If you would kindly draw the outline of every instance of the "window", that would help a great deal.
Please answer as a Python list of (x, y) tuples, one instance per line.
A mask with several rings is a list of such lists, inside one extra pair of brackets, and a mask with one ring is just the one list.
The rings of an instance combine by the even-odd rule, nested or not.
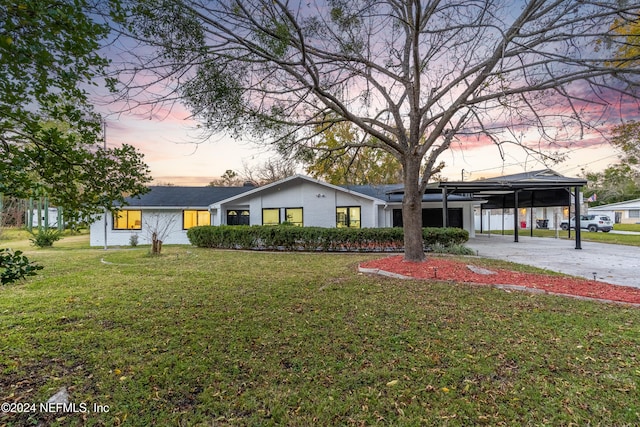
[(247, 210), (229, 210), (227, 213), (227, 220), (226, 225), (250, 225), (250, 212)]
[(141, 210), (121, 210), (113, 214), (113, 229), (118, 230), (135, 229), (139, 230), (142, 228), (141, 217)]
[(188, 229), (192, 227), (197, 226), (211, 225), (211, 220), (210, 214), (208, 210), (183, 210), (183, 229)]
[(303, 208), (284, 208), (284, 220), (281, 220), (281, 208), (264, 208), (262, 211), (262, 225), (279, 225), (280, 223), (285, 221), (294, 225), (299, 226), (303, 226)]
[(303, 227), (303, 208), (285, 208), (285, 217), (287, 222), (293, 224), (293, 225)]
[(338, 228), (342, 228), (346, 227), (351, 228), (361, 228), (361, 207), (336, 207), (336, 225)]
[(629, 218), (640, 218), (640, 210), (634, 209), (630, 210), (629, 211)]
[(280, 208), (267, 208), (262, 210), (262, 225), (280, 225)]

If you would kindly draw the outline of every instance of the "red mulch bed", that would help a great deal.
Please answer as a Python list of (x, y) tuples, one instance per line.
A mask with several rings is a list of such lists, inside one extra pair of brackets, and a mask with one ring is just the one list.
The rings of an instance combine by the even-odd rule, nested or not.
[(492, 285), (510, 285), (536, 289), (555, 294), (561, 294), (635, 304), (640, 304), (640, 289), (612, 284), (591, 280), (578, 278), (518, 272), (503, 269), (478, 267), (492, 272), (495, 274), (480, 274), (471, 270), (467, 265), (473, 265), (473, 262), (465, 262), (439, 257), (431, 256), (424, 262), (408, 262), (403, 260), (403, 256), (399, 255), (366, 262), (359, 264), (361, 268), (381, 270), (417, 279), (429, 280), (450, 281), (461, 283)]

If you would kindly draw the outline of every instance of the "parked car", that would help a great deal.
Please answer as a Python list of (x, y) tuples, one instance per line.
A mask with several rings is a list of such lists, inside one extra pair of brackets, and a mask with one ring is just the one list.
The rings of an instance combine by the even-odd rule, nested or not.
[[(599, 231), (608, 232), (613, 229), (613, 223), (609, 217), (605, 215), (580, 215), (580, 228), (589, 230), (587, 231), (595, 232)], [(560, 226), (563, 230), (567, 230), (569, 227), (568, 221), (561, 221)], [(570, 222), (571, 228), (575, 228), (575, 217), (572, 217)]]

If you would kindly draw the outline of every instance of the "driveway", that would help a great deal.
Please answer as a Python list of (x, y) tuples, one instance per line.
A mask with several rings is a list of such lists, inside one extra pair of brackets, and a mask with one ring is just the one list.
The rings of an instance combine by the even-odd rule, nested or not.
[(513, 241), (513, 236), (478, 234), (474, 238), (470, 238), (466, 246), (474, 250), (479, 256), (504, 260), (537, 267), (567, 274), (610, 283), (640, 288), (640, 247), (629, 246), (582, 241), (582, 249), (575, 249), (575, 242), (571, 240), (550, 238), (534, 237), (520, 235), (517, 243)]

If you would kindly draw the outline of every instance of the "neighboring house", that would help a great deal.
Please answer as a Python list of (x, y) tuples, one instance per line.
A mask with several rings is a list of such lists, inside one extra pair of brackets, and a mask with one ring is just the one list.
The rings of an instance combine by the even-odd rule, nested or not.
[(588, 212), (591, 214), (601, 214), (608, 215), (615, 223), (632, 224), (640, 223), (640, 199), (626, 201), (593, 207), (589, 207)]
[[(56, 207), (47, 207), (49, 208), (34, 209), (30, 211), (28, 209), (25, 213), (25, 223), (28, 228), (63, 228), (64, 223), (60, 209)], [(59, 219), (63, 221), (59, 224)]]
[[(401, 185), (360, 186), (337, 186), (301, 175), (296, 175), (261, 187), (152, 187), (150, 192), (137, 198), (127, 199), (128, 204), (115, 214), (96, 218), (90, 229), (92, 246), (104, 246), (106, 237), (107, 245), (128, 245), (132, 235), (137, 234), (139, 244), (149, 244), (154, 230), (165, 244), (189, 244), (186, 233), (190, 227), (200, 225), (276, 225), (285, 222), (300, 226), (369, 228), (402, 226), (401, 206), (403, 194)], [(475, 235), (473, 223), (473, 208), (480, 203), (465, 195), (448, 195), (448, 226), (463, 228)], [(443, 222), (441, 189), (432, 189), (433, 193), (426, 193), (423, 198), (423, 226), (442, 226)]]

